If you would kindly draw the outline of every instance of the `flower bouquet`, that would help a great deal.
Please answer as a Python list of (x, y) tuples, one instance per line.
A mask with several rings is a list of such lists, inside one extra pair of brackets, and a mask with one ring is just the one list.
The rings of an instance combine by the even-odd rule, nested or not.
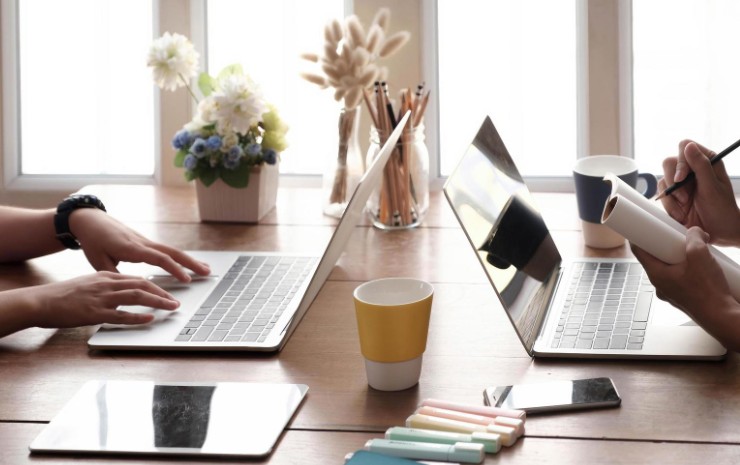
[(275, 165), (278, 161), (280, 152), (286, 148), (285, 135), (288, 128), (279, 117), (275, 108), (266, 102), (259, 88), (243, 71), (239, 64), (227, 66), (215, 78), (202, 71), (198, 78), (198, 87), (203, 97), (199, 100), (190, 87), (189, 80), (198, 74), (198, 54), (189, 40), (182, 35), (166, 32), (162, 37), (154, 41), (149, 52), (147, 64), (152, 68), (155, 82), (161, 89), (172, 90), (184, 86), (198, 104), (196, 116), (175, 135), (171, 145), (177, 150), (174, 161), (175, 165), (185, 169), (185, 177), (188, 181), (199, 179), (207, 188), (219, 178), (229, 186), (236, 188), (248, 187), (251, 169), (264, 164)]

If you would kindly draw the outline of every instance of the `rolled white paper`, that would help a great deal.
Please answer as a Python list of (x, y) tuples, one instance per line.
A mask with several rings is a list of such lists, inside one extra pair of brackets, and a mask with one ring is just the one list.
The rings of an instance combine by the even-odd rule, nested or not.
[(671, 217), (659, 206), (657, 202), (648, 199), (625, 182), (613, 173), (607, 173), (603, 180), (611, 183), (612, 189), (609, 198), (619, 195), (627, 198), (634, 204), (677, 231), (685, 235), (687, 230), (683, 225)]
[[(623, 195), (618, 194), (607, 200), (601, 222), (623, 236), (628, 240), (657, 258), (669, 264), (679, 263), (685, 259), (686, 236), (668, 224), (640, 207)], [(740, 300), (740, 269), (735, 262), (710, 245), (710, 251), (716, 258), (727, 280), (732, 294), (736, 299)]]

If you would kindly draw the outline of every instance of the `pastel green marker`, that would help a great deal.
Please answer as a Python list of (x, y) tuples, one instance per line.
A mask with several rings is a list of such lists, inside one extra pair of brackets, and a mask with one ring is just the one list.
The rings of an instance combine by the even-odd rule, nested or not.
[(454, 444), (458, 442), (464, 442), (482, 444), (486, 453), (497, 453), (501, 448), (501, 440), (499, 434), (480, 432), (474, 432), (469, 434), (404, 427), (390, 427), (385, 434), (385, 438), (393, 440), (446, 444)]

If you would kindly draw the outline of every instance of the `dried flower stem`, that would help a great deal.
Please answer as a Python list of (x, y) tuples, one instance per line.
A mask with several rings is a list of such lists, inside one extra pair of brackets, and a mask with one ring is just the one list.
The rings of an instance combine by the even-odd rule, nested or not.
[(337, 163), (330, 198), (330, 203), (343, 203), (347, 201), (347, 194), (348, 174), (347, 161), (348, 149), (354, 128), (356, 118), (356, 114), (359, 110), (359, 106), (349, 110), (345, 109), (340, 115), (338, 127), (339, 133), (339, 139), (337, 159)]

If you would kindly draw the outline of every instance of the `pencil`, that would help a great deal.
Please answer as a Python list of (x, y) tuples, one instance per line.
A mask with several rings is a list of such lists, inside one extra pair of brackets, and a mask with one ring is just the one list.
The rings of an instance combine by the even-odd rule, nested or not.
[[(692, 171), (682, 180), (675, 183), (667, 188), (656, 197), (656, 201), (666, 196), (672, 194), (676, 190), (687, 184), (692, 181), (695, 177), (695, 173)], [(717, 154), (710, 159), (710, 163), (713, 165), (732, 152), (740, 146), (740, 139), (725, 149), (721, 152)]]

